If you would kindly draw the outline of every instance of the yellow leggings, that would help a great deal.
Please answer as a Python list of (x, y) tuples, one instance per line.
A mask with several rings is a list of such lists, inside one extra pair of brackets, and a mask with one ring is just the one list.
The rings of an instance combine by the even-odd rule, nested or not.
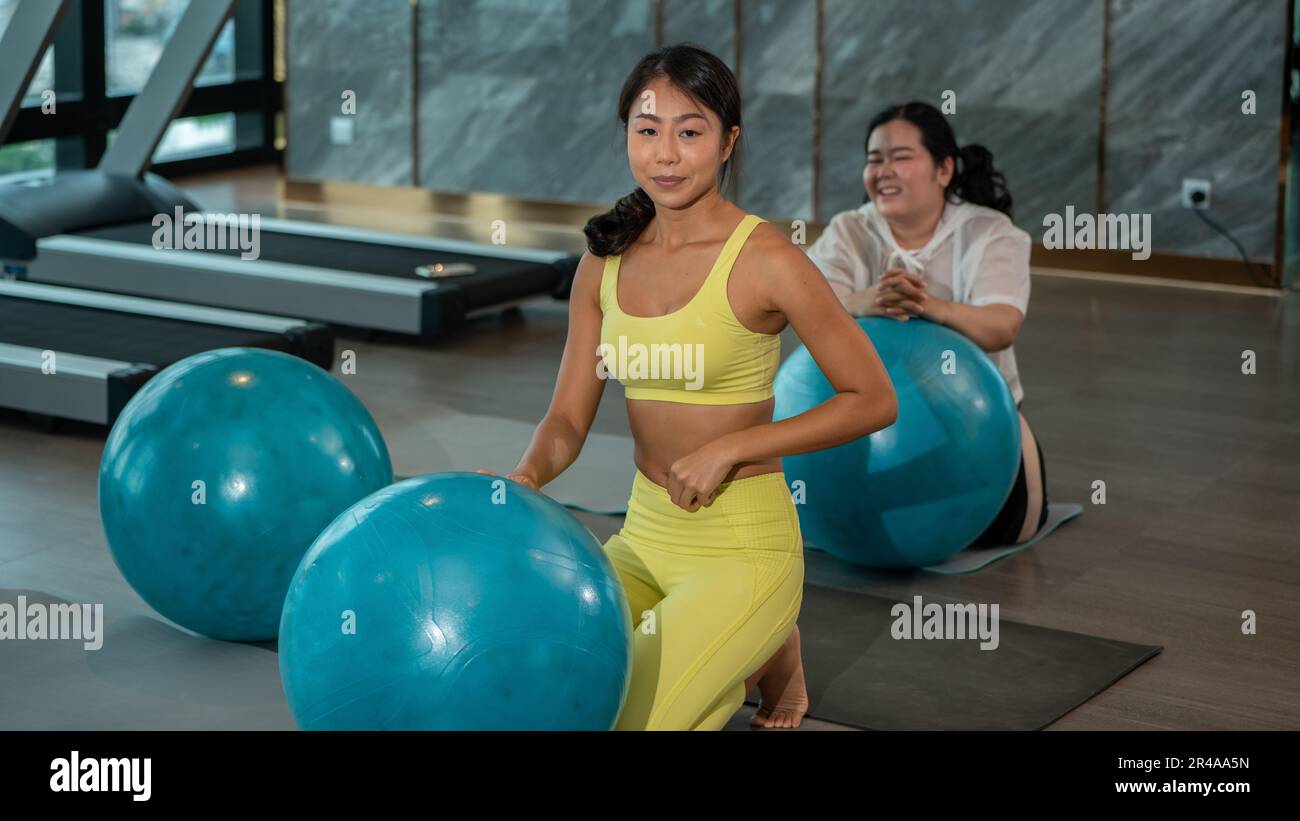
[(631, 607), (634, 645), (632, 680), (616, 729), (721, 729), (744, 703), (746, 679), (774, 654), (793, 630), (802, 600), (804, 565), (798, 518), (782, 471), (723, 482), (712, 505), (690, 513), (672, 503), (667, 491), (637, 470), (624, 527), (603, 546), (615, 566)]

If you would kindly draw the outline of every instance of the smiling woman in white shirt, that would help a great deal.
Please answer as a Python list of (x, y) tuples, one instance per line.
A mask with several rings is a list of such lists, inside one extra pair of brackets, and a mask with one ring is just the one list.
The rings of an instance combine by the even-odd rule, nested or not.
[[(878, 315), (908, 322), (914, 315), (945, 325), (967, 336), (989, 355), (1005, 379), (1019, 410), (1024, 398), (1012, 345), (1026, 316), (1030, 292), (1030, 236), (1011, 221), (1012, 199), (988, 149), (974, 144), (959, 148), (952, 129), (941, 112), (929, 104), (915, 101), (882, 109), (868, 124), (863, 179), (867, 200), (861, 207), (835, 215), (826, 230), (808, 252), (848, 311), (855, 316)], [(1012, 492), (994, 521), (974, 544), (986, 546), (1022, 543), (1039, 531), (1047, 516), (1046, 474), (1041, 448), (1021, 411), (1022, 452), (1019, 474)]]
[[(1011, 221), (1012, 199), (988, 149), (974, 144), (959, 148), (953, 131), (940, 111), (921, 101), (886, 107), (868, 123), (863, 178), (867, 202), (859, 208), (837, 214), (808, 252), (846, 309), (855, 316), (880, 315), (907, 322), (915, 315), (947, 326), (967, 336), (989, 355), (1005, 379), (1019, 411), (1024, 399), (1012, 346), (1028, 311), (1030, 236)], [(1042, 450), (1021, 411), (1021, 464), (1016, 483), (996, 519), (971, 546), (998, 546), (1026, 542), (1040, 530), (1047, 517), (1046, 475)], [(800, 658), (800, 635), (797, 625), (775, 658), (783, 659), (758, 684), (766, 706), (757, 712), (752, 722), (765, 727), (799, 727), (808, 704), (802, 664), (787, 664), (784, 659)]]

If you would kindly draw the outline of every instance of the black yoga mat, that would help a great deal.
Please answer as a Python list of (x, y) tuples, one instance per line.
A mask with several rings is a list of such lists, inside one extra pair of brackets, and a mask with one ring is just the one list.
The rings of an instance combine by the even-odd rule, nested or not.
[[(997, 649), (980, 650), (980, 639), (894, 639), (890, 630), (897, 618), (890, 611), (899, 600), (915, 607), (911, 599), (892, 599), (808, 583), (799, 620), (810, 703), (809, 716), (829, 722), (871, 730), (1035, 730), (1048, 725), (1157, 654), (1161, 648), (999, 620)], [(943, 604), (950, 600), (922, 596), (923, 604)]]

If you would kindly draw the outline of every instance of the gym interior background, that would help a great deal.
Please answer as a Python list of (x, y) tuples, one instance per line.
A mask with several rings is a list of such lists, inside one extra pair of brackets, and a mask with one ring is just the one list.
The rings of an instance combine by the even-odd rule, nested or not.
[[(280, 351), (326, 369), (358, 399), (386, 446), (387, 480), (446, 471), (513, 469), (549, 402), (567, 330), (566, 278), (585, 247), (582, 224), (634, 188), (614, 102), (635, 59), (663, 45), (692, 40), (722, 57), (740, 81), (746, 154), (727, 191), (740, 208), (815, 239), (833, 215), (862, 205), (863, 134), (870, 116), (888, 103), (917, 99), (942, 107), (961, 142), (988, 146), (1015, 197), (1014, 222), (1032, 237), (1032, 305), (1015, 345), (1054, 500), (1083, 511), (1035, 545), (974, 568), (872, 569), (809, 549), (802, 630), (811, 707), (803, 729), (1300, 729), (1300, 202), (1296, 173), (1297, 3), (1280, 0), (1113, 0), (919, 3), (876, 0), (244, 0), (199, 20), (185, 0), (0, 0), (0, 26), (50, 24), (29, 64), (0, 63), (31, 80), (0, 128), (0, 216), (28, 232), (0, 234), (5, 253), (0, 312), (0, 599), (17, 625), (28, 608), (102, 604), (102, 635), (94, 641), (0, 639), (0, 729), (293, 729), (275, 635), (224, 640), (161, 611), (126, 569), (102, 513), (101, 465), (110, 464), (113, 425), (156, 375), (188, 355), (237, 346)], [(582, 459), (547, 491), (602, 542), (621, 527), (633, 457), (621, 385), (606, 390)], [(262, 218), (261, 260), (148, 246), (158, 201)], [(893, 641), (890, 606), (916, 598), (941, 603), (997, 603), (1002, 621), (1001, 651), (984, 653), (967, 641)], [(1149, 256), (1126, 249), (1047, 247), (1045, 217), (1069, 214), (1149, 216)], [(80, 210), (49, 231), (18, 218), (52, 206), (49, 181), (100, 168), (141, 181), (156, 199), (90, 181), (54, 192)], [(414, 263), (472, 262), (479, 287), (409, 275)], [(40, 370), (47, 351), (65, 356), (65, 383)], [(727, 727), (748, 730), (753, 701)], [(787, 329), (783, 358), (800, 345)]]

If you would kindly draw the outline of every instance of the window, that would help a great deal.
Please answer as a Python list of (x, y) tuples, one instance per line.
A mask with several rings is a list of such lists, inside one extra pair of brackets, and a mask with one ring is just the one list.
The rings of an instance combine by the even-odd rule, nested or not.
[[(222, 113), (179, 118), (170, 124), (154, 154), (152, 162), (158, 164), (202, 157), (209, 157), (238, 150), (256, 148), (262, 143), (261, 117), (260, 112)], [(108, 131), (107, 144), (112, 145), (117, 135), (117, 129)]]
[[(70, 5), (33, 82), (27, 103), (15, 120), (6, 145), (0, 146), (0, 176), (41, 174), (97, 166), (130, 104), (146, 85), (170, 39), (192, 3), (205, 3), (211, 0), (77, 0)], [(275, 125), (282, 108), (283, 84), (272, 76), (276, 0), (239, 0), (231, 19), (220, 32), (182, 111), (166, 131), (153, 158), (155, 172), (184, 173), (278, 160)], [(0, 0), (0, 30), (6, 27), (21, 3), (41, 0)], [(38, 108), (45, 90), (57, 90), (57, 111), (47, 115)]]
[(47, 175), (53, 172), (55, 164), (55, 139), (43, 139), (13, 144), (7, 144), (0, 148), (0, 182), (11, 182), (34, 177)]
[[(35, 75), (22, 104), (27, 106), (40, 104), (42, 93), (47, 90), (53, 88), (54, 74), (54, 49), (52, 45), (46, 52)], [(18, 0), (0, 0), (0, 34), (2, 34), (18, 5)]]
[(235, 114), (225, 113), (177, 119), (171, 123), (154, 155), (154, 162), (233, 151), (236, 147), (235, 134)]
[[(235, 132), (235, 115), (230, 113), (178, 118), (170, 124), (153, 156), (153, 163), (158, 163), (233, 151), (236, 147)], [(107, 144), (111, 146), (117, 137), (117, 129), (111, 129), (107, 136)]]
[[(191, 0), (106, 0), (106, 91), (111, 96), (135, 94), (143, 88), (160, 57), (164, 46)], [(213, 51), (196, 81), (196, 86), (230, 83), (235, 79), (234, 62), (235, 43), (234, 20), (230, 20), (223, 29), (214, 46)]]

